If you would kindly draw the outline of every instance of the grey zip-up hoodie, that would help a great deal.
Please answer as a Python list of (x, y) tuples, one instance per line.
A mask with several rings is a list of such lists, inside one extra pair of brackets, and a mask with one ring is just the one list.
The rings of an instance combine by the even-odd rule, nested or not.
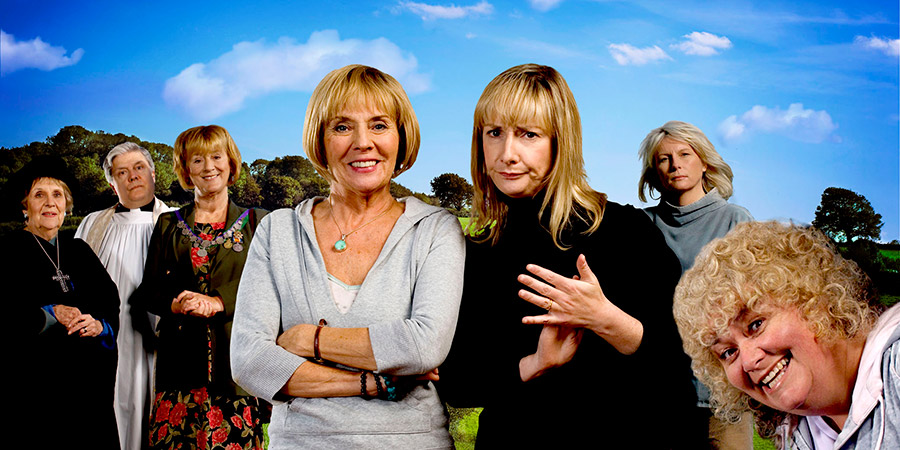
[(271, 450), (290, 448), (452, 448), (445, 411), (431, 382), (417, 387), (400, 401), (366, 400), (359, 397), (291, 398), (275, 397), (297, 368), (307, 360), (276, 345), (275, 340), (285, 330), (299, 323), (315, 324), (323, 317), (331, 327), (367, 327), (379, 373), (398, 375), (424, 374), (437, 367), (448, 354), (456, 326), (463, 281), (465, 245), (458, 219), (441, 208), (427, 205), (412, 197), (403, 199), (405, 211), (397, 221), (347, 314), (341, 314), (333, 302), (321, 251), (317, 245), (311, 210), (317, 199), (306, 200), (295, 209), (276, 210), (261, 221), (251, 245), (240, 284), (232, 332), (231, 361), (234, 380), (247, 391), (274, 404), (269, 432)]

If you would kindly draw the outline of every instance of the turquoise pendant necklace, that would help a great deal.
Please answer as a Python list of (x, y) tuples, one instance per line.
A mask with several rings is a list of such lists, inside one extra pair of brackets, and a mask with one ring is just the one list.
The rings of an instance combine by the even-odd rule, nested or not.
[(372, 219), (362, 225), (351, 231), (344, 233), (335, 218), (333, 200), (331, 196), (328, 197), (331, 208), (330, 214), (333, 221), (342, 237), (334, 243), (333, 248), (338, 252), (343, 252), (347, 247), (346, 238), (350, 235), (370, 224), (384, 215), (390, 210), (393, 205), (391, 204), (383, 211)]

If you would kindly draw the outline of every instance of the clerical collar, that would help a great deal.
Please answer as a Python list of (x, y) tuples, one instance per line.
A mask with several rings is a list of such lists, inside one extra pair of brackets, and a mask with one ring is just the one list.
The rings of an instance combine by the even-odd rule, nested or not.
[[(155, 197), (148, 203), (140, 207), (140, 210), (146, 212), (152, 212), (155, 202)], [(120, 203), (117, 203), (115, 210), (116, 213), (121, 213), (130, 212), (132, 209), (127, 208)]]

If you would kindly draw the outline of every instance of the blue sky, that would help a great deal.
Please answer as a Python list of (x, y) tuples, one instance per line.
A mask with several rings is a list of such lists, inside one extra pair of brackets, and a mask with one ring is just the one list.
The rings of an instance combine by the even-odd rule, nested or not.
[(44, 2), (0, 0), (0, 146), (12, 147), (43, 140), (66, 125), (135, 135), (145, 140), (171, 144), (181, 130), (214, 122), (229, 129), (247, 161), (303, 153), (300, 140), (303, 117), (311, 90), (326, 72), (349, 63), (371, 64), (395, 76), (408, 91), (422, 128), (422, 146), (416, 166), (397, 180), (415, 191), (430, 192), (429, 180), (446, 171), (468, 176), (473, 107), (485, 85), (507, 67), (528, 62), (551, 65), (564, 74), (574, 93), (583, 119), (586, 165), (592, 186), (619, 202), (637, 205), (638, 145), (647, 132), (672, 119), (694, 123), (704, 131), (736, 173), (734, 202), (746, 207), (758, 218), (810, 223), (825, 187), (845, 187), (866, 196), (883, 218), (882, 240), (900, 239), (900, 120), (898, 8), (897, 1), (843, 2), (811, 1), (772, 2), (748, 1), (707, 2), (543, 0), (511, 2), (497, 0), (358, 2), (171, 2)]

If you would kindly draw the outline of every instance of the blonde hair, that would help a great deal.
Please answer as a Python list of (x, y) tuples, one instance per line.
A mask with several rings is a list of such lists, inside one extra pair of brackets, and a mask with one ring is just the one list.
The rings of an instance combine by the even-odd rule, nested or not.
[(739, 224), (726, 236), (712, 241), (704, 247), (692, 268), (685, 272), (676, 289), (674, 300), (674, 314), (686, 353), (691, 357), (694, 375), (711, 390), (711, 403), (718, 418), (735, 423), (743, 412), (752, 411), (761, 437), (774, 437), (776, 428), (789, 414), (761, 405), (729, 383), (721, 362), (710, 349), (716, 337), (724, 332), (737, 315), (748, 310), (757, 312), (771, 306), (797, 310), (817, 338), (829, 342), (866, 337), (883, 309), (877, 302), (869, 279), (854, 262), (842, 258), (835, 250), (830, 240), (818, 230), (773, 222), (747, 222)]
[(193, 183), (190, 178), (190, 171), (188, 167), (191, 155), (197, 153), (205, 155), (218, 150), (222, 150), (226, 153), (229, 163), (230, 171), (228, 186), (232, 185), (239, 178), (242, 164), (241, 155), (239, 150), (231, 136), (225, 128), (217, 125), (208, 125), (191, 128), (181, 133), (176, 139), (173, 154), (173, 164), (175, 173), (181, 186), (186, 190), (194, 187)]
[(475, 240), (497, 242), (506, 220), (507, 206), (500, 199), (499, 192), (487, 172), (483, 148), (483, 128), (489, 120), (513, 126), (535, 120), (551, 134), (553, 166), (545, 181), (546, 192), (537, 220), (541, 219), (549, 206), (550, 211), (549, 230), (557, 247), (565, 249), (562, 237), (564, 231), (575, 218), (589, 225), (584, 234), (595, 232), (601, 222), (607, 196), (594, 190), (588, 185), (582, 153), (581, 123), (575, 99), (564, 78), (552, 67), (533, 64), (524, 64), (508, 69), (496, 77), (487, 85), (475, 108), (472, 141), (471, 170), (474, 190), (471, 214), (472, 219), (468, 228)]
[(35, 185), (43, 180), (46, 180), (61, 187), (63, 191), (66, 202), (65, 212), (68, 214), (72, 214), (74, 207), (74, 200), (73, 195), (68, 185), (62, 180), (50, 176), (46, 177), (38, 177), (33, 180), (28, 191), (22, 199), (21, 204), (24, 210), (27, 210), (27, 205), (28, 197)]
[(664, 194), (657, 170), (656, 156), (662, 141), (666, 136), (687, 144), (692, 148), (703, 163), (707, 165), (707, 169), (703, 174), (702, 180), (704, 192), (709, 192), (715, 187), (722, 198), (727, 200), (733, 193), (733, 173), (731, 168), (718, 153), (706, 136), (700, 129), (689, 123), (678, 121), (669, 121), (661, 127), (654, 129), (645, 137), (641, 143), (638, 154), (642, 161), (643, 168), (639, 183), (639, 197), (642, 202), (648, 202), (647, 191), (650, 198), (657, 198), (652, 195), (654, 191)]
[(419, 149), (420, 139), (419, 127), (415, 113), (409, 100), (401, 85), (391, 76), (377, 69), (362, 65), (349, 65), (329, 72), (320, 82), (312, 93), (306, 112), (303, 135), (303, 146), (308, 158), (319, 173), (329, 182), (333, 182), (333, 177), (328, 169), (324, 141), (325, 126), (344, 109), (359, 103), (371, 102), (383, 112), (394, 119), (397, 124), (400, 138), (397, 161), (393, 174), (393, 178), (407, 170), (414, 164)]

